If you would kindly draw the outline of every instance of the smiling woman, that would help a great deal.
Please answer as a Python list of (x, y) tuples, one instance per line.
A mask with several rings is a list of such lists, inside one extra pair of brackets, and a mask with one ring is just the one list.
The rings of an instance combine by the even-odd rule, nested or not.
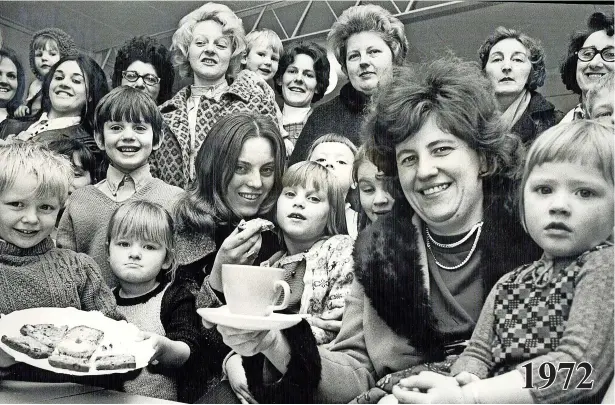
[(90, 149), (96, 158), (98, 170), (93, 176), (95, 183), (104, 176), (105, 171), (103, 154), (94, 141), (93, 130), (94, 110), (99, 101), (109, 90), (104, 72), (94, 60), (84, 55), (64, 57), (51, 68), (44, 80), (42, 88), (42, 110), (33, 118), (25, 121), (13, 119), (5, 120), (0, 128), (0, 139), (14, 138), (25, 141), (49, 142), (55, 140), (68, 138), (80, 141)]
[(7, 118), (12, 118), (16, 108), (20, 105), (25, 89), (25, 76), (23, 68), (16, 54), (11, 48), (0, 48), (0, 124)]
[(242, 56), (246, 48), (245, 35), (241, 20), (226, 6), (214, 3), (208, 3), (187, 15), (180, 21), (178, 30), (174, 33), (171, 49), (174, 53), (174, 61), (182, 77), (191, 77), (194, 84), (181, 89), (176, 95), (160, 107), (166, 124), (162, 147), (151, 156), (152, 174), (170, 184), (186, 188), (195, 180), (195, 160), (199, 149), (215, 122), (228, 114), (240, 112), (256, 112), (276, 120), (276, 108), (274, 96), (265, 81), (255, 73), (247, 70), (239, 71)]

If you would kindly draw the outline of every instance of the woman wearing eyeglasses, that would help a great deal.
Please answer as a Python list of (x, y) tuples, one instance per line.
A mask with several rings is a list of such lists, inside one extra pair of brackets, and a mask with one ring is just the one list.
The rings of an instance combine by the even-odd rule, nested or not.
[(596, 83), (605, 74), (614, 70), (615, 57), (613, 44), (614, 24), (613, 14), (608, 15), (601, 12), (595, 12), (588, 19), (587, 30), (575, 33), (571, 37), (566, 58), (560, 67), (561, 78), (567, 89), (580, 95), (580, 103), (565, 115), (561, 122), (567, 122), (586, 117), (585, 106), (587, 93)]
[(498, 106), (501, 113), (501, 118), (509, 131), (518, 135), (526, 146), (532, 142), (540, 133), (558, 123), (563, 118), (563, 113), (557, 109), (539, 93), (535, 90), (544, 84), (546, 74), (544, 49), (539, 41), (513, 29), (498, 27), (491, 36), (486, 39), (479, 49), (479, 57), (483, 71), (492, 84)]
[(146, 92), (160, 105), (171, 98), (175, 74), (172, 63), (170, 52), (155, 39), (147, 36), (139, 36), (126, 41), (122, 47), (118, 50), (114, 67), (112, 82), (114, 88), (121, 85), (133, 87)]

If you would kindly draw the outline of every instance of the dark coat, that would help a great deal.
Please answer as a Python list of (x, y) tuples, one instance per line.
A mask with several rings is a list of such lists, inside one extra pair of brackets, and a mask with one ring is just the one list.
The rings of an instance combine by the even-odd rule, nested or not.
[(528, 146), (533, 142), (540, 133), (560, 122), (564, 115), (564, 113), (556, 109), (554, 105), (548, 101), (539, 93), (532, 91), (530, 102), (526, 110), (519, 119), (512, 127), (511, 132), (519, 135), (523, 143)]
[(361, 144), (360, 135), (361, 126), (366, 113), (365, 108), (369, 101), (369, 97), (355, 89), (350, 82), (342, 87), (338, 96), (327, 102), (315, 108), (306, 123), (297, 141), (294, 149), (289, 159), (289, 166), (295, 163), (306, 160), (308, 156), (308, 152), (313, 142), (324, 134), (335, 133), (349, 138), (357, 147)]
[[(88, 132), (83, 125), (74, 125), (61, 129), (54, 129), (42, 132), (32, 138), (33, 141), (42, 142), (49, 142), (68, 138), (79, 141), (91, 151), (95, 158), (97, 169), (95, 173), (90, 173), (93, 177), (93, 183), (97, 183), (106, 177), (106, 172), (108, 165), (105, 153), (98, 148), (92, 133)], [(38, 116), (34, 118), (23, 119), (10, 119), (3, 121), (0, 125), (0, 139), (5, 139), (12, 134), (17, 134), (28, 129), (34, 123), (38, 120)]]
[[(341, 331), (330, 349), (317, 348), (307, 323), (303, 321), (296, 326), (283, 331), (291, 347), (291, 358), (287, 373), (273, 384), (262, 384), (262, 355), (255, 356), (244, 362), (251, 391), (259, 402), (347, 402), (375, 385), (377, 380), (387, 374), (428, 361), (435, 361), (443, 357), (442, 345), (447, 337), (439, 336), (429, 302), (429, 295), (425, 287), (425, 270), (419, 264), (427, 259), (422, 258), (417, 240), (419, 232), (411, 221), (413, 213), (407, 202), (398, 200), (390, 213), (360, 233), (355, 244), (354, 256), (358, 285), (348, 298)], [(486, 204), (483, 229), (479, 244), (483, 257), (479, 270), (484, 284), (484, 300), (494, 284), (502, 275), (522, 264), (540, 258), (540, 250), (523, 230), (517, 220), (500, 203)]]

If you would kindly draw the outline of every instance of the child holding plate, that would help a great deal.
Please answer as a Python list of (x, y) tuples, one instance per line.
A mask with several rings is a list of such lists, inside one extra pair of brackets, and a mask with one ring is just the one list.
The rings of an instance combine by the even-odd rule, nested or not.
[(120, 282), (113, 291), (119, 310), (128, 321), (138, 326), (151, 344), (155, 351), (148, 368), (142, 370), (136, 378), (124, 383), (125, 392), (170, 400), (178, 400), (178, 383), (184, 380), (182, 374), (191, 370), (191, 355), (199, 350), (199, 337), (203, 332), (200, 319), (196, 313), (195, 300), (185, 281), (175, 280), (174, 239), (173, 220), (167, 211), (159, 204), (137, 199), (120, 206), (111, 217), (107, 233), (107, 245), (111, 269)]

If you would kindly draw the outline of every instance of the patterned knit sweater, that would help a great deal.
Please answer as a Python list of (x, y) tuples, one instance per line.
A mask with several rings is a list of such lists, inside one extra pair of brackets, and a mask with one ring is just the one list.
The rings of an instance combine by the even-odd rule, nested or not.
[(89, 256), (68, 250), (55, 248), (52, 239), (48, 238), (32, 248), (22, 249), (10, 243), (0, 240), (0, 313), (6, 314), (19, 310), (40, 307), (73, 307), (85, 311), (96, 310), (115, 320), (124, 319), (117, 309), (113, 294), (105, 283), (95, 262)]
[(183, 190), (165, 183), (158, 179), (152, 178), (131, 197), (127, 201), (117, 202), (113, 201), (100, 190), (93, 185), (84, 187), (75, 191), (67, 201), (66, 208), (58, 226), (57, 241), (57, 246), (88, 254), (94, 259), (100, 268), (105, 282), (111, 287), (117, 286), (117, 279), (110, 269), (106, 244), (106, 237), (109, 221), (114, 211), (121, 205), (133, 200), (144, 200), (160, 204), (170, 212)]
[[(150, 164), (152, 175), (161, 179), (168, 183), (185, 189), (190, 183), (190, 156), (194, 151), (190, 146), (190, 137), (187, 102), (190, 96), (190, 86), (182, 89), (171, 99), (159, 107), (164, 119), (165, 127), (160, 148), (152, 153)], [(244, 69), (217, 102), (202, 96), (197, 112), (195, 149), (198, 150), (214, 123), (224, 116), (238, 112), (249, 112), (258, 113), (268, 116), (277, 124), (277, 106), (274, 96), (265, 81), (260, 78), (253, 72)]]
[[(534, 386), (530, 391), (535, 403), (594, 403), (606, 389), (613, 377), (614, 335), (614, 308), (613, 283), (614, 248), (610, 243), (584, 253), (577, 258), (559, 259), (554, 262), (543, 259), (530, 265), (523, 266), (504, 276), (498, 281), (487, 298), (473, 334), (467, 348), (451, 368), (452, 376), (465, 370), (482, 378), (487, 378), (516, 368), (525, 378), (526, 370), (523, 366), (531, 362)], [(557, 365), (564, 362), (577, 365), (582, 362), (588, 362), (593, 370), (587, 381), (595, 381), (591, 389), (575, 389), (586, 374), (582, 368), (575, 369), (567, 382), (565, 369), (558, 371), (553, 384), (540, 389), (547, 382), (539, 375), (540, 364), (547, 363)], [(561, 389), (569, 382), (570, 389)]]

